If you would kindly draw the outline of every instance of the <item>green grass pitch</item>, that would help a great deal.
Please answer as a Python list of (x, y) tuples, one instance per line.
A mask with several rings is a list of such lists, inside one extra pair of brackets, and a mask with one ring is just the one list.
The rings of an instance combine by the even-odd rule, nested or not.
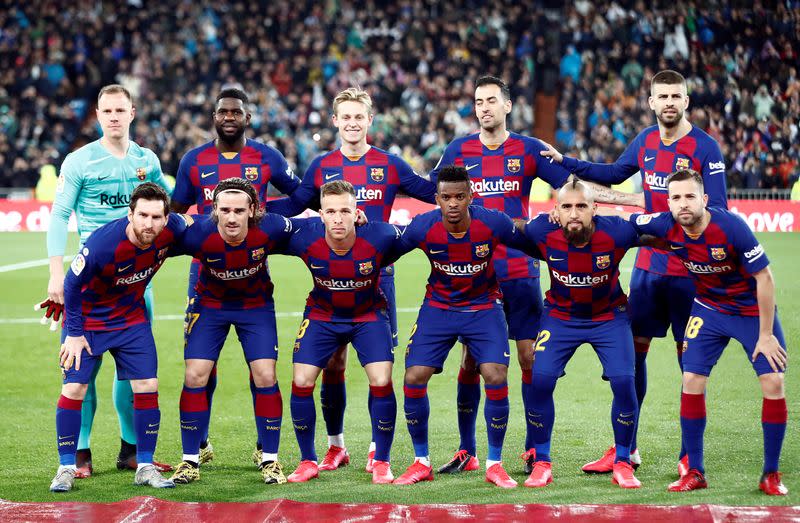
[[(800, 488), (800, 439), (796, 430), (800, 389), (791, 372), (786, 376), (790, 418), (781, 464), (791, 496), (771, 499), (756, 489), (762, 464), (761, 399), (757, 381), (738, 343), (731, 344), (711, 377), (708, 394), (708, 427), (706, 435), (706, 465), (710, 489), (686, 494), (668, 494), (665, 486), (676, 478), (676, 459), (679, 446), (679, 376), (672, 341), (655, 340), (649, 358), (649, 389), (642, 413), (639, 444), (644, 463), (637, 475), (644, 485), (639, 491), (625, 491), (611, 484), (609, 476), (588, 476), (580, 472), (580, 466), (603, 452), (612, 441), (609, 413), (611, 394), (607, 383), (601, 381), (599, 360), (586, 345), (578, 350), (556, 390), (556, 420), (553, 443), (554, 483), (544, 489), (525, 489), (519, 454), (523, 451), (524, 429), (517, 364), (513, 362), (508, 376), (512, 412), (504, 453), (506, 468), (521, 486), (507, 492), (483, 482), (483, 471), (453, 476), (437, 476), (434, 482), (407, 487), (372, 485), (363, 468), (370, 436), (366, 379), (352, 353), (347, 376), (346, 443), (352, 457), (352, 466), (321, 474), (319, 479), (303, 485), (266, 486), (249, 458), (256, 438), (247, 373), (237, 338), (231, 333), (219, 363), (219, 383), (213, 406), (211, 429), (215, 460), (203, 468), (201, 481), (164, 492), (132, 485), (133, 473), (116, 471), (115, 459), (119, 446), (118, 426), (111, 399), (112, 363), (107, 358), (99, 377), (99, 404), (92, 441), (95, 475), (89, 480), (79, 480), (72, 494), (52, 495), (47, 489), (57, 466), (54, 427), (55, 404), (61, 386), (57, 358), (58, 335), (35, 323), (22, 323), (37, 317), (31, 306), (46, 295), (47, 266), (0, 272), (0, 332), (2, 360), (0, 442), (0, 498), (17, 501), (113, 501), (149, 494), (171, 500), (249, 502), (283, 497), (307, 502), (425, 503), (632, 503), (687, 504), (710, 503), (738, 505), (795, 504)], [(156, 459), (177, 463), (181, 456), (177, 405), (182, 383), (182, 325), (188, 258), (170, 260), (155, 279), (157, 321), (154, 328), (159, 354), (160, 400), (162, 423)], [(288, 474), (298, 464), (299, 454), (290, 421), (291, 348), (310, 284), (309, 274), (298, 259), (276, 256), (269, 259), (275, 283), (280, 345), (279, 374), (285, 405), (280, 457)], [(401, 339), (393, 378), (400, 406), (393, 455), (393, 472), (399, 476), (414, 457), (402, 413), (403, 350), (422, 297), (429, 264), (419, 251), (399, 261), (396, 281)], [(800, 335), (800, 284), (795, 272), (798, 235), (776, 233), (759, 235), (773, 264), (781, 319), (791, 354)], [(429, 390), (432, 414), (430, 424), (431, 456), (435, 468), (450, 458), (458, 443), (455, 408), (455, 384), (460, 350), (453, 349), (443, 374), (433, 378)], [(37, 233), (4, 233), (0, 236), (4, 265), (45, 258), (45, 236)], [(319, 408), (316, 441), (320, 457), (326, 448), (324, 423)], [(485, 458), (486, 438), (482, 412), (478, 422), (478, 453)], [(627, 255), (622, 276), (627, 284), (634, 253)], [(77, 239), (72, 237), (69, 253), (75, 250)]]

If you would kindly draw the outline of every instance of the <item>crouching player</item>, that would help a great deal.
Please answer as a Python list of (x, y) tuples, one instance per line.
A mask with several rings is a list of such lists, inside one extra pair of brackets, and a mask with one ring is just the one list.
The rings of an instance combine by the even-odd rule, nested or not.
[(169, 199), (165, 191), (153, 182), (140, 184), (132, 193), (127, 217), (112, 221), (93, 232), (73, 261), (65, 279), (65, 326), (67, 336), (60, 352), (64, 381), (56, 412), (56, 428), (60, 467), (50, 486), (52, 492), (63, 492), (71, 490), (75, 478), (77, 437), (81, 426), (81, 408), (91, 376), (103, 353), (107, 351), (113, 355), (119, 380), (130, 380), (134, 395), (134, 424), (137, 439), (135, 484), (163, 488), (174, 487), (174, 483), (163, 478), (153, 463), (161, 416), (158, 403), (157, 354), (150, 323), (147, 317), (144, 295), (147, 285), (170, 253), (170, 249), (186, 227), (184, 219), (177, 215), (169, 215)]
[(531, 487), (544, 487), (553, 481), (550, 452), (551, 438), (555, 415), (554, 392), (558, 378), (578, 347), (585, 342), (591, 344), (601, 361), (604, 373), (609, 379), (613, 395), (611, 414), (616, 450), (612, 481), (624, 488), (639, 488), (641, 483), (634, 476), (630, 458), (631, 448), (638, 412), (634, 383), (634, 348), (626, 297), (619, 284), (619, 264), (629, 248), (639, 245), (639, 237), (635, 228), (622, 218), (597, 216), (592, 189), (573, 176), (558, 192), (556, 210), (560, 224), (550, 223), (548, 215), (541, 215), (524, 226), (526, 238), (535, 243), (547, 263), (551, 281), (534, 350), (532, 393), (529, 403), (529, 422), (534, 426), (534, 467), (524, 486)]
[(736, 215), (722, 208), (707, 208), (702, 175), (692, 170), (681, 170), (670, 175), (667, 181), (669, 213), (633, 216), (632, 221), (642, 233), (664, 238), (695, 280), (697, 292), (683, 341), (683, 379), (680, 415), (683, 444), (688, 454), (689, 472), (668, 487), (673, 492), (688, 491), (707, 487), (703, 459), (703, 439), (706, 423), (705, 393), (708, 377), (731, 338), (740, 342), (751, 361), (760, 383), (763, 396), (762, 417), (764, 460), (760, 489), (770, 495), (787, 495), (789, 490), (782, 484), (779, 462), (787, 421), (784, 376), (787, 360), (786, 344), (775, 307), (773, 278), (765, 251), (744, 221)]
[(289, 240), (287, 253), (302, 258), (312, 275), (314, 286), (308, 297), (306, 308), (294, 346), (291, 415), (301, 454), (299, 467), (288, 478), (288, 482), (304, 482), (318, 476), (319, 469), (314, 443), (316, 412), (313, 396), (316, 381), (330, 358), (340, 346), (352, 344), (368, 377), (370, 394), (372, 431), (376, 446), (372, 474), (374, 484), (391, 483), (394, 478), (390, 466), (390, 452), (394, 434), (397, 407), (391, 379), (393, 356), (392, 332), (387, 314), (387, 300), (380, 287), (381, 267), (385, 265), (384, 258), (400, 234), (394, 226), (383, 222), (372, 222), (356, 228), (357, 208), (356, 192), (350, 182), (338, 180), (322, 185), (320, 192), (321, 219), (292, 220), (294, 232)]
[(184, 355), (186, 368), (184, 385), (180, 400), (180, 421), (183, 457), (172, 478), (175, 483), (184, 484), (199, 480), (200, 443), (207, 430), (210, 414), (206, 387), (231, 326), (235, 328), (255, 385), (254, 407), (256, 427), (263, 449), (260, 467), (264, 482), (268, 484), (285, 483), (286, 479), (277, 460), (282, 418), (282, 401), (275, 373), (278, 345), (272, 283), (267, 264), (267, 257), (278, 243), (285, 241), (291, 233), (291, 223), (281, 216), (262, 213), (257, 193), (250, 182), (241, 178), (230, 178), (218, 183), (213, 192), (213, 208), (210, 215), (201, 216), (187, 229), (180, 246), (182, 252), (200, 260), (201, 266), (195, 289), (196, 298), (187, 312)]
[(486, 463), (486, 481), (504, 488), (513, 488), (518, 484), (509, 477), (502, 465), (501, 456), (509, 415), (507, 376), (510, 355), (507, 342), (507, 327), (503, 309), (502, 297), (491, 260), (499, 244), (511, 245), (519, 237), (510, 218), (501, 212), (471, 205), (472, 194), (468, 173), (463, 166), (448, 166), (439, 171), (436, 200), (440, 208), (415, 217), (398, 240), (396, 256), (419, 247), (430, 259), (431, 269), (424, 301), (412, 330), (406, 352), (406, 370), (404, 380), (405, 414), (415, 453), (415, 462), (393, 483), (406, 485), (433, 479), (428, 443), (428, 424), (430, 409), (426, 386), (433, 374), (440, 372), (451, 348), (459, 337), (467, 343), (485, 382), (486, 401), (484, 410), (488, 437), (488, 451)]

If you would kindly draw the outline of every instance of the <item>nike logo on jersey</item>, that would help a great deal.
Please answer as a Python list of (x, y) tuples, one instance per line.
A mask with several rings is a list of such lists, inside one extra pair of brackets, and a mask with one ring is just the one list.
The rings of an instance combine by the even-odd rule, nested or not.
[(469, 165), (466, 165), (465, 168), (468, 171), (479, 166), (479, 164), (473, 164)]
[(340, 175), (338, 174), (340, 173), (334, 173), (332, 174), (326, 174), (324, 178), (327, 181)]
[(673, 250), (678, 250), (682, 248), (682, 246), (680, 245), (670, 245), (670, 248)]
[(210, 171), (212, 172), (202, 173), (201, 173), (200, 177), (202, 178), (206, 178), (216, 173), (214, 172), (216, 171)]
[(321, 269), (325, 267), (323, 266), (319, 266), (312, 264), (309, 266), (313, 269)]
[(429, 254), (439, 254), (445, 252), (445, 250), (435, 250), (431, 249), (429, 252), (431, 253)]
[(98, 175), (97, 180), (97, 181), (101, 181), (106, 179), (110, 177), (112, 175), (110, 174), (106, 174), (104, 175)]
[(551, 261), (562, 261), (565, 259), (563, 258), (555, 258), (552, 256), (550, 256), (549, 259)]
[(220, 261), (223, 258), (208, 258), (207, 261), (208, 263), (212, 263)]
[(132, 264), (128, 264), (130, 265), (127, 265), (118, 269), (117, 272), (122, 272), (132, 267)]
[(644, 162), (647, 162), (651, 160), (655, 159), (655, 157), (649, 157), (645, 156), (644, 158)]

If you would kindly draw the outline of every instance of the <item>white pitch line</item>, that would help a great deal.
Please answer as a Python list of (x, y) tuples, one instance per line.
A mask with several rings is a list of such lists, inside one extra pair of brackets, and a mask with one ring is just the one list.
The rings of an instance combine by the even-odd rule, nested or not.
[[(45, 266), (49, 265), (49, 257), (44, 259), (34, 260), (1, 266), (0, 267), (0, 273), (8, 272), (18, 270), (26, 269), (36, 267)], [(64, 256), (64, 261), (67, 262), (71, 261), (74, 256)]]

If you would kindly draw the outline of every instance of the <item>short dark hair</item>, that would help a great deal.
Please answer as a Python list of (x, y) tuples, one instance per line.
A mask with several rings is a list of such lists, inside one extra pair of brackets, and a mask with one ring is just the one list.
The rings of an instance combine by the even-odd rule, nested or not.
[(688, 180), (694, 180), (698, 185), (702, 191), (704, 187), (704, 184), (702, 176), (699, 172), (692, 169), (681, 169), (670, 174), (667, 178), (666, 182), (668, 187), (670, 183)]
[(249, 98), (247, 94), (242, 90), (237, 88), (226, 88), (221, 90), (216, 99), (217, 104), (221, 99), (226, 98), (233, 98), (241, 100), (245, 104), (249, 104)]
[(451, 182), (454, 183), (461, 183), (461, 182), (469, 184), (470, 181), (468, 173), (464, 166), (451, 165), (447, 165), (440, 170), (437, 181), (437, 190), (439, 184)]
[[(261, 207), (258, 195), (254, 187), (248, 180), (241, 178), (229, 178), (218, 183), (213, 192), (212, 199), (214, 207), (216, 207), (219, 194), (226, 191), (236, 191), (245, 193), (249, 197), (251, 206), (255, 206), (255, 212), (253, 217), (249, 219), (248, 223), (250, 227), (256, 226), (263, 217), (264, 212)], [(217, 219), (216, 214), (212, 212), (212, 218), (216, 223)]]
[(662, 70), (654, 75), (651, 80), (651, 92), (654, 85), (658, 84), (673, 85), (682, 85), (686, 86), (686, 81), (683, 75), (676, 71), (672, 70)]
[(130, 199), (129, 207), (132, 212), (135, 211), (137, 203), (140, 199), (151, 201), (162, 201), (164, 206), (164, 214), (166, 217), (169, 213), (169, 196), (165, 190), (160, 186), (152, 182), (145, 182), (136, 187), (133, 192)]
[(495, 85), (499, 87), (504, 100), (507, 101), (511, 100), (511, 95), (510, 90), (508, 86), (501, 78), (490, 75), (486, 75), (477, 79), (475, 87), (477, 88), (486, 85)]
[(328, 195), (332, 195), (351, 194), (355, 199), (356, 193), (354, 187), (350, 182), (343, 180), (333, 180), (335, 181), (328, 182), (322, 185), (320, 189), (320, 199)]

